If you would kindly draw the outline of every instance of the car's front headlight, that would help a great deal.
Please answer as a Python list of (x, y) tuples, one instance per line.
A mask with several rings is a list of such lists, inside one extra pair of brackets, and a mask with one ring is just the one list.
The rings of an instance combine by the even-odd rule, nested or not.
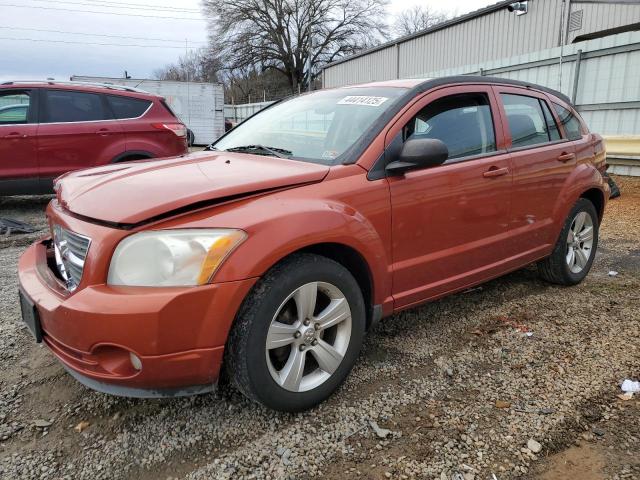
[(117, 247), (111, 260), (108, 276), (108, 284), (113, 285), (142, 286), (185, 286), (202, 285), (208, 283), (218, 268), (229, 254), (247, 237), (244, 231), (232, 229), (187, 229), (179, 230), (147, 231), (131, 235), (122, 240)]

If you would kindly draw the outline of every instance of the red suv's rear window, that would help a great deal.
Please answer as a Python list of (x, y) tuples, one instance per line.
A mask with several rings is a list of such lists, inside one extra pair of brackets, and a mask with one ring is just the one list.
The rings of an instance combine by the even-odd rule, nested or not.
[(112, 95), (107, 95), (107, 99), (110, 107), (114, 114), (115, 118), (120, 119), (136, 118), (142, 116), (148, 109), (152, 102), (147, 100), (135, 98)]

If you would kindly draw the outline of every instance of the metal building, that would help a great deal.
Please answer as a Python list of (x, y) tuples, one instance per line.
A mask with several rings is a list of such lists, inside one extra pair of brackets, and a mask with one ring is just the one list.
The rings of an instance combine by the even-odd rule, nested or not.
[(479, 74), (511, 78), (542, 85), (559, 90), (568, 95), (591, 129), (604, 135), (607, 143), (608, 157), (612, 172), (629, 175), (640, 175), (640, 0), (530, 0), (519, 3), (520, 8), (526, 8), (526, 14), (507, 9), (515, 3), (511, 0), (499, 3), (454, 19), (422, 32), (380, 46), (330, 64), (323, 70), (323, 84), (325, 88), (396, 78), (437, 77), (451, 75)]
[(627, 31), (640, 30), (640, 2), (636, 0), (530, 0), (519, 3), (525, 7), (527, 12), (509, 11), (508, 7), (514, 4), (513, 0), (506, 0), (448, 21), (416, 34), (400, 38), (327, 65), (323, 71), (323, 84), (325, 88), (379, 80), (422, 76), (426, 73), (468, 64), (485, 62), (542, 50)]

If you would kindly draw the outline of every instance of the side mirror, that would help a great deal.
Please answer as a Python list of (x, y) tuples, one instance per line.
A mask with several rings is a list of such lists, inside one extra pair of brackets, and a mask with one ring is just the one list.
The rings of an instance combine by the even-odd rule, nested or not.
[(440, 165), (448, 158), (448, 148), (441, 140), (429, 138), (413, 138), (407, 140), (404, 144), (397, 160), (388, 164), (385, 169), (389, 174), (401, 174), (409, 170), (420, 169)]

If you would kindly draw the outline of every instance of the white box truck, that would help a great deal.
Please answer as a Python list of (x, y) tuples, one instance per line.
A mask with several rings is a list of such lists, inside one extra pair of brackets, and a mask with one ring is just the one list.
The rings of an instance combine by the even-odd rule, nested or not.
[(224, 93), (222, 84), (193, 82), (184, 82), (146, 79), (129, 79), (72, 75), (71, 81), (87, 82), (119, 85), (136, 88), (164, 97), (173, 111), (193, 134), (193, 145), (208, 145), (224, 133)]

